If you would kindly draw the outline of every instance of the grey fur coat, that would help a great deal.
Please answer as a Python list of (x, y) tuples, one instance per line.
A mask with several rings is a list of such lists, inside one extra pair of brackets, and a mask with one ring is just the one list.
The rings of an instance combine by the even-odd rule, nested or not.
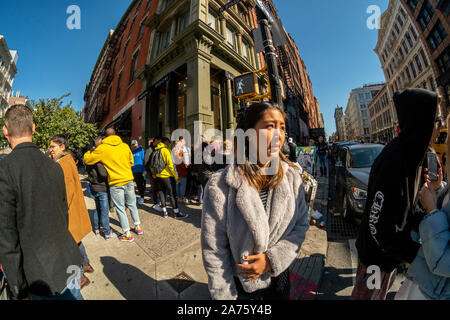
[[(204, 265), (208, 275), (209, 289), (213, 300), (237, 300), (237, 292), (233, 276), (239, 277), (245, 291), (250, 293), (270, 287), (272, 277), (276, 277), (289, 268), (299, 252), (309, 226), (308, 215), (303, 185), (300, 171), (290, 167), (287, 163), (281, 162), (285, 173), (282, 183), (276, 188), (269, 191), (266, 210), (264, 208), (258, 192), (245, 181), (237, 172), (235, 165), (231, 165), (212, 176), (206, 188), (203, 207), (201, 239)], [(238, 276), (240, 271), (235, 265), (243, 263), (242, 256), (266, 253), (272, 265), (272, 271), (263, 275), (257, 280), (245, 282), (243, 278)]]

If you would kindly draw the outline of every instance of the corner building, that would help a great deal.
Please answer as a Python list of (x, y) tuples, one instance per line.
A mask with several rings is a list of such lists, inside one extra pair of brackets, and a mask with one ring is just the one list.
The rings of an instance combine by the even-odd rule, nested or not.
[[(145, 91), (141, 96), (144, 105), (142, 118), (143, 124), (143, 135), (148, 138), (160, 135), (169, 137), (175, 129), (187, 129), (194, 139), (194, 122), (202, 121), (202, 133), (209, 129), (216, 129), (225, 136), (226, 130), (235, 128), (237, 112), (244, 102), (233, 98), (233, 78), (243, 73), (261, 69), (264, 65), (262, 54), (255, 54), (252, 30), (258, 26), (254, 10), (254, 1), (243, 1), (221, 14), (217, 11), (228, 1), (220, 0), (163, 0), (158, 3), (157, 11), (145, 22), (151, 31), (147, 63), (138, 72), (138, 76), (145, 84)], [(208, 134), (208, 138), (216, 134)]]

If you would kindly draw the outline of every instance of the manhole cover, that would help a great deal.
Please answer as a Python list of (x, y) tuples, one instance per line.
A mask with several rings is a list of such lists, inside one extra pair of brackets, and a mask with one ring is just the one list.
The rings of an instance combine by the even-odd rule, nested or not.
[(196, 282), (190, 276), (183, 272), (178, 275), (172, 279), (166, 281), (175, 289), (175, 291), (179, 294), (194, 284)]

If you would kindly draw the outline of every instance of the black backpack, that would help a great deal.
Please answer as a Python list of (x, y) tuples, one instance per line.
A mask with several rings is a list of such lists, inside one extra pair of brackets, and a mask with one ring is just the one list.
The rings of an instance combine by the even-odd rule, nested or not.
[(153, 152), (150, 156), (150, 158), (147, 165), (150, 170), (150, 173), (155, 176), (161, 173), (166, 167), (162, 154), (161, 149)]

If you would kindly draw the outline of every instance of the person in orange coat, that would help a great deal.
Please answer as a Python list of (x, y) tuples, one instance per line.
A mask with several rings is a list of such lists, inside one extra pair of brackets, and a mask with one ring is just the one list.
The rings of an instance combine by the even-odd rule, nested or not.
[[(83, 238), (92, 231), (92, 226), (87, 208), (85, 203), (84, 196), (76, 164), (75, 163), (74, 158), (70, 150), (67, 138), (63, 135), (56, 135), (50, 139), (50, 154), (52, 159), (60, 165), (63, 170), (64, 174), (69, 214), (69, 230), (80, 249), (83, 259), (82, 267), (84, 273), (94, 273), (94, 268), (90, 265), (86, 250), (82, 242)], [(90, 280), (83, 274), (81, 278), (80, 288), (82, 288), (90, 284)]]

